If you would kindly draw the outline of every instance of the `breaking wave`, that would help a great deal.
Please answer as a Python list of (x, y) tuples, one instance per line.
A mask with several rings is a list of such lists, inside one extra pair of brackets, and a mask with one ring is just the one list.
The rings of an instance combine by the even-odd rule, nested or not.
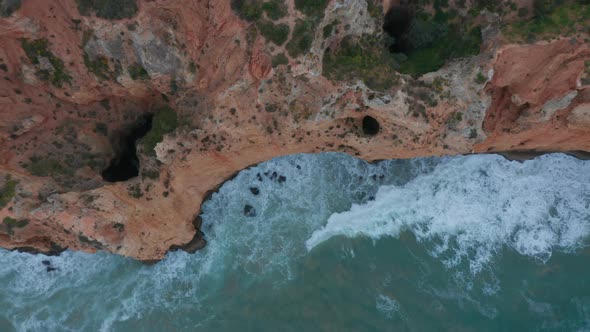
[(470, 271), (475, 275), (492, 260), (496, 253), (505, 245), (524, 255), (546, 262), (554, 250), (571, 251), (583, 245), (583, 240), (588, 236), (590, 229), (590, 164), (562, 154), (554, 154), (540, 157), (523, 163), (510, 161), (495, 155), (454, 157), (444, 159), (430, 172), (418, 176), (406, 184), (381, 186), (373, 201), (353, 205), (347, 212), (331, 214), (326, 225), (313, 233), (306, 243), (308, 251), (335, 236), (382, 238), (387, 236), (396, 237), (403, 231), (410, 231), (421, 242), (429, 246), (430, 255), (440, 258), (449, 269), (468, 261)]

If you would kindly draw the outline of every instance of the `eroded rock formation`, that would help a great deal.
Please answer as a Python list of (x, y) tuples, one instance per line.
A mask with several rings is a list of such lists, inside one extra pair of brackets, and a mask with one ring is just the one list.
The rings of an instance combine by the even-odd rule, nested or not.
[[(203, 246), (197, 217), (205, 195), (241, 169), (277, 156), (306, 152), (342, 151), (367, 160), (504, 151), (590, 151), (590, 94), (587, 77), (590, 52), (585, 31), (575, 38), (561, 37), (532, 44), (510, 44), (499, 30), (499, 17), (486, 12), (480, 17), (484, 39), (480, 55), (450, 61), (440, 70), (415, 78), (401, 74), (389, 90), (373, 91), (361, 80), (333, 81), (322, 75), (323, 57), (327, 47), (336, 47), (344, 37), (381, 34), (380, 21), (365, 0), (329, 1), (315, 23), (308, 50), (294, 57), (289, 43), (273, 44), (232, 10), (230, 1), (138, 0), (137, 13), (128, 18), (114, 20), (81, 15), (74, 0), (23, 1), (21, 7), (0, 20), (0, 215), (0, 247), (25, 248), (31, 251), (58, 252), (66, 248), (87, 251), (105, 250), (143, 260), (160, 260), (168, 250), (190, 245), (193, 250)], [(175, 110), (174, 130), (166, 130), (167, 123), (153, 123), (161, 132), (139, 141), (140, 176), (121, 182), (108, 182), (100, 176), (119, 149), (118, 138), (146, 114), (155, 114), (156, 120), (164, 107)], [(275, 21), (289, 26), (289, 39), (294, 37), (301, 14), (292, 0), (286, 1), (287, 15)], [(385, 1), (385, 9), (399, 2)], [(146, 141), (155, 140), (153, 151)]]

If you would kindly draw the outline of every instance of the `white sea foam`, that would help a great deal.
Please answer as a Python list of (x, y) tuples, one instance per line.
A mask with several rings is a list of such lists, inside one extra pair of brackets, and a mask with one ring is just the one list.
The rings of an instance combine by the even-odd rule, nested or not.
[(388, 296), (380, 294), (376, 298), (376, 306), (377, 310), (383, 314), (383, 315), (389, 319), (391, 319), (400, 311), (400, 306), (398, 302), (394, 299)]
[(431, 255), (439, 257), (449, 269), (468, 260), (471, 272), (476, 274), (492, 259), (496, 251), (506, 245), (522, 254), (546, 261), (555, 249), (567, 251), (573, 250), (582, 245), (590, 230), (590, 164), (562, 154), (544, 156), (522, 163), (509, 161), (499, 156), (472, 156), (447, 158), (436, 166), (432, 172), (418, 176), (407, 184), (384, 186), (380, 188), (374, 200), (363, 204), (355, 204), (346, 212), (332, 214), (324, 227), (314, 232), (305, 244), (309, 250), (335, 236), (365, 236), (376, 239), (386, 236), (397, 236), (401, 231), (410, 230), (422, 243), (428, 243)]
[[(284, 282), (297, 276), (298, 264), (311, 248), (335, 235), (380, 237), (394, 236), (404, 229), (412, 230), (431, 252), (451, 266), (467, 259), (475, 270), (490, 260), (499, 246), (506, 244), (526, 255), (546, 259), (555, 248), (572, 249), (578, 246), (588, 231), (589, 165), (564, 156), (547, 156), (524, 164), (510, 163), (498, 157), (474, 157), (450, 159), (426, 159), (411, 161), (390, 161), (374, 165), (339, 154), (293, 156), (279, 158), (244, 171), (228, 183), (203, 206), (203, 230), (209, 242), (205, 249), (194, 254), (180, 252), (170, 253), (164, 261), (152, 266), (146, 266), (132, 260), (104, 253), (94, 255), (66, 252), (58, 257), (24, 254), (0, 250), (1, 314), (19, 331), (127, 330), (144, 326), (140, 321), (153, 316), (166, 317), (180, 326), (203, 322), (221, 312), (209, 307), (223, 292), (235, 278), (239, 287), (265, 279)], [(376, 297), (376, 307), (393, 314), (400, 305), (392, 298)], [(348, 259), (358, 259), (359, 253), (351, 246), (342, 254)], [(256, 216), (248, 217), (243, 214), (245, 203), (256, 209)], [(42, 260), (50, 260), (56, 271), (47, 272)], [(282, 183), (271, 179), (273, 171), (287, 179)], [(150, 321), (152, 330), (172, 327)], [(255, 186), (261, 191), (253, 196), (249, 188)], [(361, 205), (351, 206), (351, 202), (365, 202)], [(394, 184), (383, 186), (376, 195), (379, 184)], [(263, 182), (257, 179), (259, 173), (264, 177)]]

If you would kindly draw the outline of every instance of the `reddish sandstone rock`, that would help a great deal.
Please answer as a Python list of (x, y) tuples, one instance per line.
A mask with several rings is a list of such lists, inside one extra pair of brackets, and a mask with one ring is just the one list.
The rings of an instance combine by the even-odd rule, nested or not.
[[(418, 80), (402, 75), (399, 84), (386, 91), (376, 92), (357, 82), (332, 82), (321, 75), (321, 58), (326, 44), (319, 29), (309, 55), (289, 59), (290, 66), (272, 67), (272, 57), (280, 53), (288, 54), (284, 47), (266, 43), (259, 34), (253, 41), (247, 32), (249, 24), (233, 14), (228, 1), (160, 0), (139, 2), (139, 11), (133, 18), (113, 21), (79, 15), (73, 0), (24, 1), (22, 7), (9, 18), (0, 18), (0, 58), (7, 71), (0, 71), (0, 189), (9, 181), (17, 181), (14, 197), (0, 211), (0, 219), (28, 220), (25, 227), (0, 230), (0, 247), (55, 252), (67, 248), (92, 252), (101, 249), (147, 261), (161, 259), (167, 251), (189, 243), (194, 250), (204, 244), (197, 230), (200, 205), (208, 193), (243, 168), (281, 155), (339, 150), (367, 160), (485, 152), (528, 150), (552, 151), (589, 150), (589, 91), (578, 83), (590, 56), (587, 44), (564, 39), (535, 45), (510, 45), (498, 47), (502, 39), (487, 40), (481, 56), (455, 62)], [(145, 114), (157, 112), (165, 104), (177, 110), (180, 127), (157, 145), (153, 154), (143, 150), (140, 156), (143, 175), (124, 182), (106, 183), (99, 174), (120, 147), (118, 138)], [(47, 39), (50, 51), (62, 61), (72, 80), (60, 88), (38, 78), (36, 66), (27, 57), (18, 38)], [(330, 1), (320, 28), (337, 19), (343, 24), (340, 32), (359, 35), (380, 28), (363, 9), (350, 13)], [(106, 78), (92, 72), (84, 61), (85, 53), (92, 61), (105, 58), (109, 63)], [(367, 115), (379, 121), (379, 131), (375, 136), (363, 133), (362, 122)], [(486, 85), (473, 83), (476, 73), (490, 70), (494, 70)], [(422, 110), (420, 96), (436, 91), (435, 101)], [(295, 14), (282, 20), (293, 29)], [(140, 64), (139, 77), (130, 74)], [(291, 13), (294, 9), (293, 1), (288, 2)]]

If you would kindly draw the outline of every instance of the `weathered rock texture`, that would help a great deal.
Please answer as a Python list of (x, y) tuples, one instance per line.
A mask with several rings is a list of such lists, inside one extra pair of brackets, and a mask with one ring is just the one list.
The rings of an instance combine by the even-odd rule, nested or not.
[[(588, 43), (563, 38), (531, 45), (508, 45), (490, 21), (481, 55), (450, 63), (442, 69), (417, 79), (401, 75), (400, 86), (384, 92), (371, 91), (361, 82), (332, 82), (321, 75), (324, 48), (345, 34), (375, 33), (381, 27), (367, 12), (365, 0), (331, 1), (318, 27), (310, 53), (288, 60), (289, 65), (272, 66), (272, 58), (285, 48), (267, 43), (261, 35), (252, 34), (248, 24), (233, 13), (229, 1), (161, 0), (139, 1), (139, 13), (131, 19), (111, 21), (79, 14), (74, 0), (23, 1), (21, 8), (0, 21), (0, 186), (9, 200), (0, 209), (0, 242), (1, 247), (47, 252), (69, 249), (88, 251), (105, 250), (143, 260), (160, 260), (168, 250), (189, 243), (197, 233), (195, 220), (206, 193), (243, 168), (282, 155), (307, 152), (342, 151), (367, 160), (504, 151), (590, 151), (590, 89), (581, 83), (590, 51)], [(138, 118), (167, 104), (177, 111), (180, 126), (155, 147), (156, 157), (145, 151), (141, 155), (141, 176), (125, 182), (105, 183), (99, 173), (117, 150), (117, 137)], [(71, 80), (60, 88), (34, 74), (40, 69), (54, 70), (45, 58), (35, 64), (24, 54), (21, 37), (29, 40), (46, 39), (53, 55), (61, 60)], [(436, 92), (435, 101), (420, 114), (415, 111), (416, 94)], [(366, 135), (361, 125), (366, 115), (380, 122), (377, 135)], [(337, 17), (342, 27), (335, 36), (325, 37), (321, 30)], [(289, 16), (281, 20), (294, 29), (296, 13), (292, 1), (288, 1)], [(106, 69), (91, 71), (87, 63), (100, 64), (107, 63)], [(487, 83), (476, 83), (476, 74), (484, 73)], [(138, 67), (145, 70), (139, 77), (133, 74)], [(197, 248), (201, 243), (197, 239), (190, 244)], [(13, 196), (7, 188), (15, 184)]]

